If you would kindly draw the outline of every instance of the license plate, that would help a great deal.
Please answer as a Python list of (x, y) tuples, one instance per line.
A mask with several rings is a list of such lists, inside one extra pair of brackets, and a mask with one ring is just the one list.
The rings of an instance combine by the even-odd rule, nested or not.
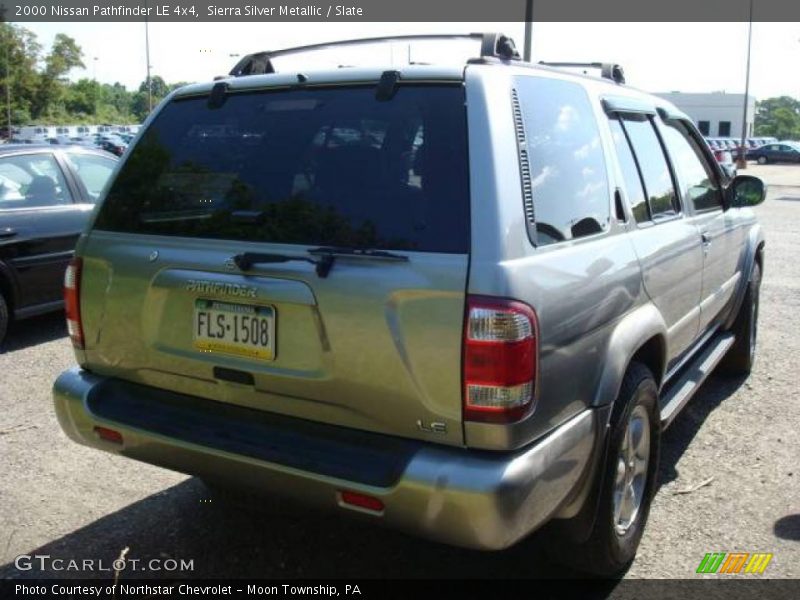
[(273, 360), (275, 356), (275, 309), (270, 306), (260, 306), (221, 302), (198, 298), (195, 302), (193, 328), (194, 347), (205, 352), (217, 352), (261, 360)]

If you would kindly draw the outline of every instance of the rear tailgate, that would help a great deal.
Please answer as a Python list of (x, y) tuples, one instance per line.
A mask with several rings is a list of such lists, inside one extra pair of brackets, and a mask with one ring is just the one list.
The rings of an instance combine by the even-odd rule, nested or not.
[[(463, 443), (461, 397), (461, 345), (469, 246), (469, 203), (463, 85), (402, 86), (390, 101), (377, 101), (373, 87), (232, 93), (220, 108), (209, 108), (206, 97), (175, 100), (164, 108), (138, 142), (109, 192), (92, 231), (82, 245), (81, 305), (87, 367), (94, 372), (211, 399), (343, 426), (458, 445)], [(317, 260), (308, 250), (321, 246), (382, 249), (408, 259), (336, 255), (330, 273), (322, 277), (306, 259)], [(305, 259), (257, 264), (243, 272), (232, 259), (245, 251)]]

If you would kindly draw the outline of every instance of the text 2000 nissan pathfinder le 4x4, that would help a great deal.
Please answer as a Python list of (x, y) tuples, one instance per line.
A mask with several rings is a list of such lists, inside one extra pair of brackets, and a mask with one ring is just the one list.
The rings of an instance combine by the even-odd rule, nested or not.
[(183, 87), (162, 103), (124, 159), (66, 275), (67, 320), (79, 367), (61, 374), (54, 387), (56, 411), (65, 433), (80, 443), (199, 476), (205, 480), (283, 494), (455, 545), (484, 549), (505, 549), (549, 521), (559, 547), (590, 571), (615, 574), (633, 560), (655, 488), (660, 435), (717, 364), (743, 374), (753, 365), (764, 240), (751, 208), (765, 197), (762, 181), (746, 175), (727, 180), (689, 118), (661, 99), (627, 88), (617, 65), (599, 65), (603, 78), (573, 73), (562, 67), (521, 63), (508, 37), (471, 35), (481, 43), (481, 56), (455, 68), (413, 65), (396, 70), (341, 68), (318, 72), (275, 72), (272, 60), (304, 49), (247, 55), (224, 80)]

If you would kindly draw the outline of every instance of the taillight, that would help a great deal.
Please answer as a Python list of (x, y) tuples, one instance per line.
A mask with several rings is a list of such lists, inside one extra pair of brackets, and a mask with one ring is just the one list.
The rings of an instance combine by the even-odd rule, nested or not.
[(80, 311), (80, 285), (82, 265), (82, 258), (73, 258), (67, 267), (64, 279), (64, 291), (65, 309), (68, 333), (72, 341), (74, 347), (80, 349), (84, 349), (84, 341)]
[(536, 314), (531, 307), (518, 301), (480, 296), (469, 296), (464, 334), (463, 381), (464, 420), (498, 423), (506, 423), (519, 420), (532, 409), (535, 396), (538, 355), (538, 326)]

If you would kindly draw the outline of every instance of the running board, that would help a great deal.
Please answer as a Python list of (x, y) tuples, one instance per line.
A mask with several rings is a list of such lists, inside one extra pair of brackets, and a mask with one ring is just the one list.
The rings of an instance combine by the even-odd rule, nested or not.
[(661, 420), (662, 429), (666, 429), (680, 412), (704, 382), (734, 343), (734, 333), (725, 333), (710, 342), (708, 346), (701, 351), (685, 369), (684, 373), (670, 386), (668, 392), (662, 399)]

